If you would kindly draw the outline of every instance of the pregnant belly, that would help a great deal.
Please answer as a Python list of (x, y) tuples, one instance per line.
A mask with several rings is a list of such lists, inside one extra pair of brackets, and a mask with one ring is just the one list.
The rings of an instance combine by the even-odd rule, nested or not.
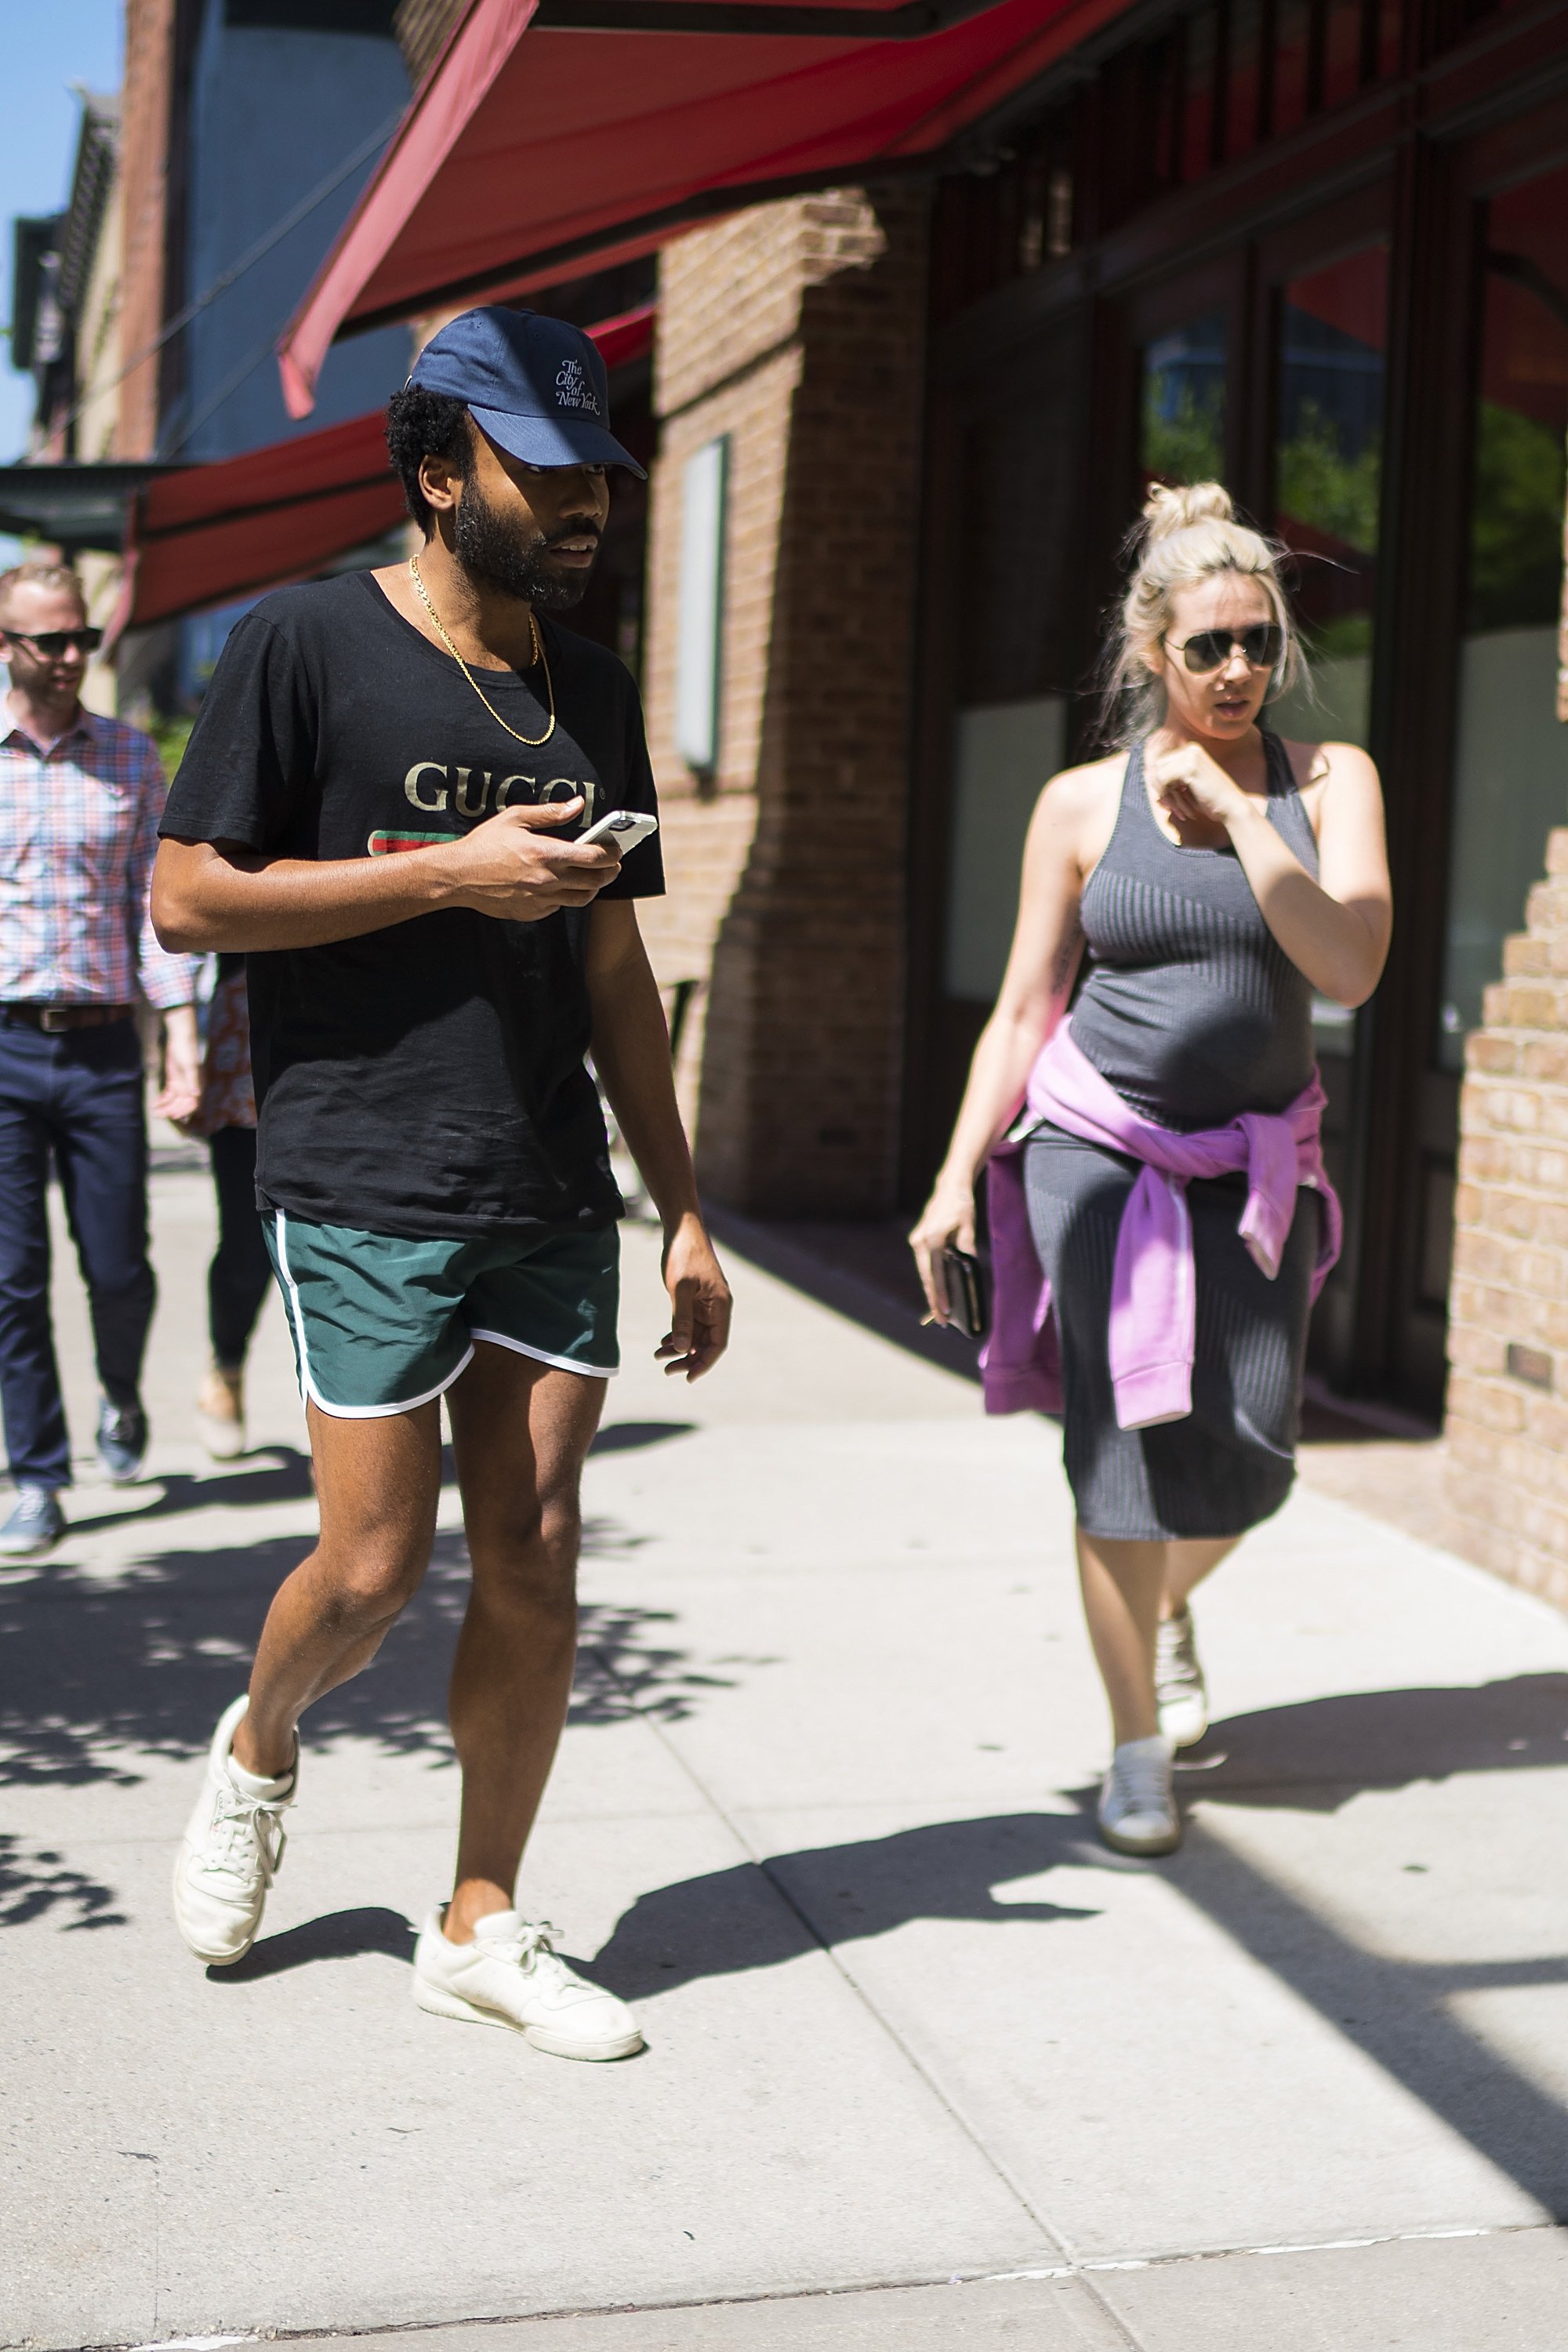
[(1075, 1042), (1111, 1085), (1139, 1111), (1179, 1130), (1222, 1125), (1247, 1111), (1273, 1112), (1284, 1109), (1310, 1081), (1313, 1065), (1309, 1001), (1303, 985), (1300, 1005), (1258, 1003), (1217, 991), (1200, 991), (1150, 973), (1085, 991), (1068, 1025)]

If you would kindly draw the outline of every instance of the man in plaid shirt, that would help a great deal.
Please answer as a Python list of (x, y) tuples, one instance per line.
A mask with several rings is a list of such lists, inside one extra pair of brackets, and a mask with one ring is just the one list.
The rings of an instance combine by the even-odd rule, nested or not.
[(166, 788), (157, 751), (144, 733), (82, 709), (79, 696), (87, 658), (102, 634), (88, 625), (80, 580), (65, 566), (30, 562), (0, 576), (0, 654), (10, 669), (10, 690), (0, 703), (0, 1402), (16, 1504), (0, 1531), (0, 1557), (28, 1558), (49, 1550), (65, 1529), (58, 1492), (70, 1482), (69, 1451), (48, 1308), (47, 1170), (52, 1152), (90, 1302), (101, 1402), (96, 1444), (103, 1472), (117, 1484), (139, 1476), (148, 1443), (139, 1381), (156, 1288), (147, 1248), (146, 1138), (136, 997), (142, 993), (166, 1018), (166, 1080), (157, 1108), (170, 1118), (189, 1115), (200, 1089), (194, 994), (197, 959), (163, 952), (147, 918), (148, 883)]

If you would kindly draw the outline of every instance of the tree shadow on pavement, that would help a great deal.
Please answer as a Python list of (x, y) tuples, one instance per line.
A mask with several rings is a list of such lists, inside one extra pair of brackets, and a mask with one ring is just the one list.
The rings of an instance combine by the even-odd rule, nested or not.
[(53, 1924), (68, 1931), (126, 1926), (126, 1916), (116, 1908), (113, 1890), (65, 1863), (57, 1850), (26, 1845), (18, 1833), (0, 1832), (0, 1928), (15, 1928), (53, 1913), (75, 1913), (74, 1916), (57, 1917)]
[[(0, 1786), (135, 1784), (149, 1755), (188, 1759), (205, 1748), (219, 1714), (241, 1688), (271, 1594), (309, 1548), (310, 1537), (295, 1534), (232, 1546), (153, 1553), (110, 1579), (63, 1565), (0, 1588), (0, 1652), (6, 1664), (0, 1700)], [(306, 1747), (318, 1749), (345, 1737), (376, 1742), (386, 1752), (451, 1760), (445, 1709), (447, 1678), (469, 1588), (462, 1536), (444, 1530), (437, 1538), (429, 1574), (368, 1670), (317, 1704), (305, 1720)], [(675, 1612), (630, 1603), (584, 1603), (578, 1671), (568, 1721), (584, 1727), (616, 1724), (636, 1714), (671, 1723), (686, 1717), (706, 1691), (731, 1686), (732, 1677), (707, 1674), (673, 1637)], [(585, 1559), (626, 1559), (635, 1542), (606, 1519), (584, 1526)]]

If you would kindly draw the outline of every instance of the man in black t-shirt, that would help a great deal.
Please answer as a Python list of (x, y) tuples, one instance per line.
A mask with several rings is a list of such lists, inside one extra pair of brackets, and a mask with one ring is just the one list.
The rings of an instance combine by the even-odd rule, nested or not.
[(297, 1796), (300, 1713), (368, 1662), (427, 1567), (440, 1485), (440, 1398), (449, 1413), (473, 1576), (449, 1696), (463, 1792), (455, 1893), (426, 1922), (416, 1950), (415, 1998), (435, 2014), (511, 2025), (546, 2051), (613, 2059), (641, 2046), (626, 2005), (572, 1971), (514, 1905), (520, 1860), (552, 1765), (573, 1677), (579, 1475), (616, 1360), (618, 1200), (587, 1048), (663, 1222), (671, 1327), (658, 1351), (668, 1371), (699, 1378), (726, 1346), (731, 1298), (703, 1226), (671, 1080), (667, 1031), (633, 903), (664, 887), (656, 835), (621, 855), (577, 837), (612, 810), (656, 814), (637, 689), (620, 662), (553, 620), (584, 593), (608, 509), (607, 467), (634, 463), (608, 432), (605, 366), (586, 335), (531, 312), (467, 312), (433, 339), (389, 412), (388, 445), (426, 544), (410, 563), (275, 593), (238, 623), (219, 662), (166, 809), (153, 888), (153, 920), (167, 947), (247, 952), (258, 1119), (258, 1199), (296, 1351), (321, 1503), (321, 1539), (273, 1600), (247, 1693), (224, 1713), (175, 1870), (175, 1917), (193, 1953), (224, 1966), (250, 1949), (282, 1848), (281, 1812)]

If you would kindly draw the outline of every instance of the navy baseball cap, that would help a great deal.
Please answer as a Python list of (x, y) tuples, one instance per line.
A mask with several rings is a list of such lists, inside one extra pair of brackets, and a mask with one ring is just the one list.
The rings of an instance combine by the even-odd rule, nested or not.
[(531, 466), (619, 465), (646, 478), (646, 471), (610, 434), (606, 366), (590, 337), (574, 325), (534, 312), (491, 306), (467, 311), (442, 328), (419, 354), (407, 382), (461, 401), (488, 436), (510, 455)]

